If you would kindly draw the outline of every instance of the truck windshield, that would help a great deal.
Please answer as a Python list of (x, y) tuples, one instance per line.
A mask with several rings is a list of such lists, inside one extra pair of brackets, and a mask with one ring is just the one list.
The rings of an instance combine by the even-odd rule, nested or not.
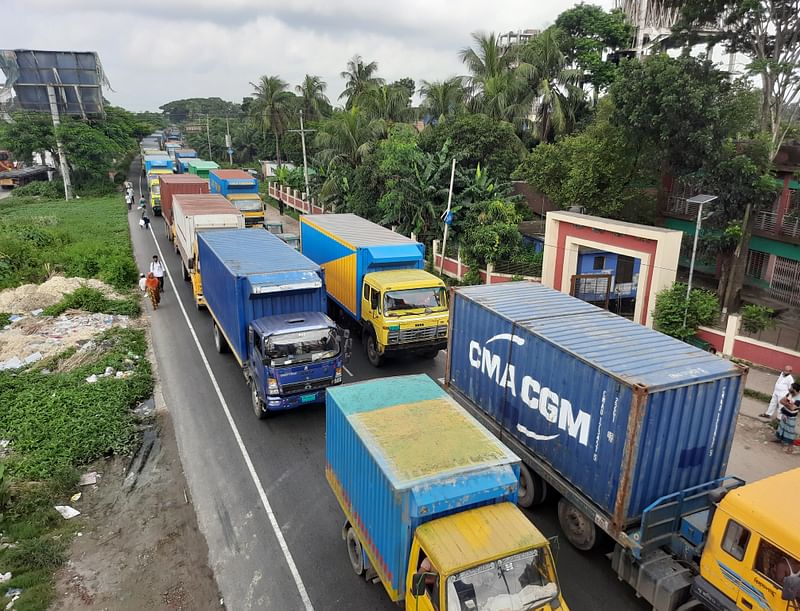
[(266, 343), (265, 356), (271, 366), (281, 366), (296, 363), (312, 362), (335, 357), (339, 352), (339, 341), (337, 332), (332, 329), (319, 329), (281, 334), (269, 337)]
[(232, 200), (237, 209), (243, 212), (260, 211), (262, 210), (262, 203), (260, 199), (240, 199), (236, 200)]
[(399, 315), (408, 310), (422, 309), (437, 310), (446, 309), (447, 305), (446, 298), (446, 290), (442, 287), (428, 287), (424, 288), (403, 290), (387, 291), (384, 296), (384, 309), (386, 314)]
[(550, 557), (545, 548), (539, 548), (476, 567), (451, 576), (447, 580), (447, 611), (532, 611), (540, 608), (558, 596), (558, 587), (553, 578), (554, 572), (550, 564)]

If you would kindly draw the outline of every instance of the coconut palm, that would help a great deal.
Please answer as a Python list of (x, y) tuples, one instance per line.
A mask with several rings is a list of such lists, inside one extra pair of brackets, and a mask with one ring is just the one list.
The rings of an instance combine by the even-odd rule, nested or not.
[(328, 114), (330, 110), (330, 103), (325, 93), (327, 85), (319, 76), (307, 74), (301, 84), (294, 88), (300, 98), (303, 111), (306, 118), (311, 119), (318, 119)]
[(420, 92), (423, 98), (421, 108), (426, 113), (439, 121), (443, 121), (446, 117), (458, 114), (464, 106), (466, 95), (462, 77), (452, 77), (442, 81), (422, 81)]
[(355, 100), (360, 108), (366, 113), (369, 118), (383, 120), (387, 126), (393, 123), (407, 121), (411, 119), (413, 112), (409, 104), (408, 92), (404, 87), (396, 85), (377, 85), (369, 88), (357, 96)]
[(276, 161), (279, 167), (281, 166), (280, 146), (280, 138), (288, 127), (290, 110), (294, 97), (292, 93), (287, 90), (288, 84), (277, 76), (264, 76), (256, 83), (250, 83), (254, 88), (254, 99), (250, 106), (250, 116), (260, 128), (263, 133), (272, 132), (275, 140), (276, 154)]
[(373, 61), (365, 64), (363, 58), (359, 55), (354, 55), (347, 63), (347, 69), (339, 74), (345, 81), (345, 88), (339, 98), (340, 99), (346, 98), (346, 108), (350, 108), (354, 104), (357, 97), (372, 87), (382, 85), (385, 83), (384, 79), (374, 76), (378, 68), (377, 63)]
[(326, 165), (333, 163), (345, 163), (355, 167), (370, 150), (374, 144), (385, 132), (385, 124), (382, 120), (371, 118), (356, 105), (346, 110), (337, 110), (328, 118), (322, 121), (315, 137), (315, 147), (319, 151), (318, 158)]

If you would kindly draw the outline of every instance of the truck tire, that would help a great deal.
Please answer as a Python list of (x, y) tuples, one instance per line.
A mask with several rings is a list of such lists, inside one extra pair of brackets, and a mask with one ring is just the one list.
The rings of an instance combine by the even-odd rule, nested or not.
[(421, 358), (430, 360), (435, 359), (437, 355), (438, 357), (439, 351), (438, 349), (434, 350), (430, 350), (420, 353)]
[(258, 419), (261, 420), (265, 419), (267, 416), (267, 412), (263, 408), (263, 404), (258, 395), (257, 385), (251, 380), (248, 380), (251, 391), (251, 396), (252, 406), (255, 414)]
[(548, 489), (546, 482), (539, 476), (531, 471), (523, 462), (520, 466), (520, 472), (519, 493), (517, 502), (520, 507), (529, 508), (542, 504), (546, 500)]
[(216, 323), (214, 323), (213, 330), (214, 339), (215, 347), (218, 353), (224, 353), (228, 352), (229, 348), (227, 341)]
[(351, 565), (356, 575), (361, 576), (364, 574), (364, 567), (362, 547), (357, 535), (352, 526), (348, 526), (345, 538), (346, 546), (347, 544), (348, 555)]
[(560, 526), (570, 544), (578, 550), (586, 552), (592, 550), (595, 546), (600, 538), (600, 534), (594, 522), (571, 502), (562, 496), (558, 503), (558, 517)]
[(366, 355), (371, 365), (377, 368), (381, 367), (385, 358), (379, 353), (377, 341), (374, 333), (368, 332), (365, 337), (365, 347)]

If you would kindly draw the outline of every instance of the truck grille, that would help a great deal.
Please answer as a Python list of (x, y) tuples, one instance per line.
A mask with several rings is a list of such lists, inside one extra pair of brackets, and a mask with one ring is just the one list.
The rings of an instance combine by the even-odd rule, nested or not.
[(297, 393), (306, 391), (309, 392), (324, 388), (330, 385), (332, 381), (331, 378), (324, 378), (322, 379), (310, 380), (306, 381), (281, 385), (282, 391), (285, 394)]
[(390, 331), (388, 338), (390, 344), (419, 342), (433, 340), (437, 338), (445, 338), (447, 333), (447, 326), (441, 325), (437, 327), (435, 326), (412, 329), (407, 329), (394, 331)]
[(261, 225), (263, 222), (263, 218), (259, 217), (245, 217), (245, 225), (246, 227), (250, 227), (258, 225)]

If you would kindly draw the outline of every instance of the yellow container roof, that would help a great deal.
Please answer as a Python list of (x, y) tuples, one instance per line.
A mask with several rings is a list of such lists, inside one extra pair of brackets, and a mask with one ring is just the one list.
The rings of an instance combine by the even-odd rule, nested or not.
[(418, 527), (417, 535), (423, 548), (431, 553), (431, 560), (440, 572), (450, 574), (500, 558), (509, 556), (534, 547), (545, 545), (548, 541), (542, 534), (516, 506), (510, 503), (501, 503), (481, 507), (430, 521)]
[(797, 468), (753, 482), (728, 492), (720, 504), (721, 509), (771, 541), (796, 555), (800, 555), (800, 533), (792, 519), (787, 519), (787, 515), (777, 508), (785, 507), (789, 513), (800, 504), (800, 468)]
[(369, 274), (370, 280), (377, 284), (379, 289), (386, 290), (397, 290), (410, 287), (402, 285), (424, 283), (430, 286), (434, 284), (444, 286), (444, 283), (439, 279), (426, 271), (419, 269), (406, 269), (404, 270), (396, 270), (373, 272)]

